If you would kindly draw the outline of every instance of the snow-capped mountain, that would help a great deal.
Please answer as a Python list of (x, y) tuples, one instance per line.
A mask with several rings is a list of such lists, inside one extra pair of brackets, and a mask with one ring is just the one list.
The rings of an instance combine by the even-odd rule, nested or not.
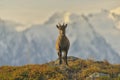
[(22, 31), (17, 32), (16, 28), (19, 24), (14, 25), (2, 20), (0, 20), (0, 65), (20, 65), (32, 63), (36, 64), (39, 63), (44, 63), (49, 61), (54, 60), (57, 58), (57, 54), (55, 50), (55, 43), (58, 33), (58, 29), (57, 31), (56, 24), (59, 22), (64, 21), (68, 23), (66, 34), (67, 35), (69, 39), (71, 44), (70, 49), (68, 55), (74, 56), (86, 59), (88, 58), (92, 58), (96, 60), (107, 60), (111, 63), (120, 63), (120, 52), (118, 48), (120, 47), (119, 36), (120, 36), (120, 32), (117, 25), (116, 25), (119, 21), (120, 19), (113, 14), (108, 11), (105, 10), (100, 13), (92, 14), (85, 16), (87, 15), (81, 15), (66, 13), (67, 12), (53, 14), (47, 21), (42, 24), (35, 25), (31, 25), (31, 27)]
[(120, 46), (120, 41), (119, 43), (120, 39), (120, 28), (119, 30), (120, 24), (119, 26), (120, 20), (120, 15), (118, 15), (114, 13), (110, 13), (109, 11), (105, 10), (101, 11), (103, 12), (94, 15), (90, 15), (88, 16), (89, 20), (89, 21), (93, 26), (95, 30), (96, 31), (105, 38), (106, 41), (111, 45), (113, 49), (119, 53), (120, 56), (120, 48), (119, 50)]

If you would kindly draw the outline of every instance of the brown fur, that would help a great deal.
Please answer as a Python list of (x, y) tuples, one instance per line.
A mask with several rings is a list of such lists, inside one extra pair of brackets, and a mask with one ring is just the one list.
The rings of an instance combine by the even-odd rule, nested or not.
[(67, 26), (67, 23), (66, 25), (62, 24), (64, 25), (58, 24), (60, 25), (56, 25), (56, 26), (59, 30), (59, 35), (56, 42), (56, 49), (58, 53), (59, 59), (59, 64), (63, 63), (62, 62), (62, 52), (64, 52), (64, 54), (63, 58), (66, 65), (68, 65), (67, 58), (68, 51), (69, 49), (70, 43), (68, 39), (65, 34), (65, 30)]

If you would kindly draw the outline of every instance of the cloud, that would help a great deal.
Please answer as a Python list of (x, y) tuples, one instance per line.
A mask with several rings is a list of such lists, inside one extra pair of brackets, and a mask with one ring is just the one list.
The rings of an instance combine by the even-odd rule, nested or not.
[(116, 8), (111, 10), (111, 12), (118, 14), (120, 14), (120, 7), (118, 7)]
[(67, 11), (64, 15), (64, 21), (65, 23), (69, 23), (70, 21), (69, 17), (70, 15), (69, 11), (68, 13)]
[(30, 25), (19, 25), (14, 29), (18, 32), (20, 32), (25, 30), (31, 27)]

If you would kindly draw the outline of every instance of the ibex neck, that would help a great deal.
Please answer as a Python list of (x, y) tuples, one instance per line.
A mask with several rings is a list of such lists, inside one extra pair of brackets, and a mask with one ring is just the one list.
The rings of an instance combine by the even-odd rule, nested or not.
[(58, 34), (61, 36), (67, 36), (64, 34)]

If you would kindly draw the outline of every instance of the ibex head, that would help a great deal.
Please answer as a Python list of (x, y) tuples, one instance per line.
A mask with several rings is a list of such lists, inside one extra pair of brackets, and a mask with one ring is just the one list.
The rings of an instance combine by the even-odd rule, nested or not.
[(65, 30), (67, 26), (68, 25), (63, 23), (62, 25), (60, 24), (59, 24), (55, 26), (59, 29), (59, 33), (65, 35)]

